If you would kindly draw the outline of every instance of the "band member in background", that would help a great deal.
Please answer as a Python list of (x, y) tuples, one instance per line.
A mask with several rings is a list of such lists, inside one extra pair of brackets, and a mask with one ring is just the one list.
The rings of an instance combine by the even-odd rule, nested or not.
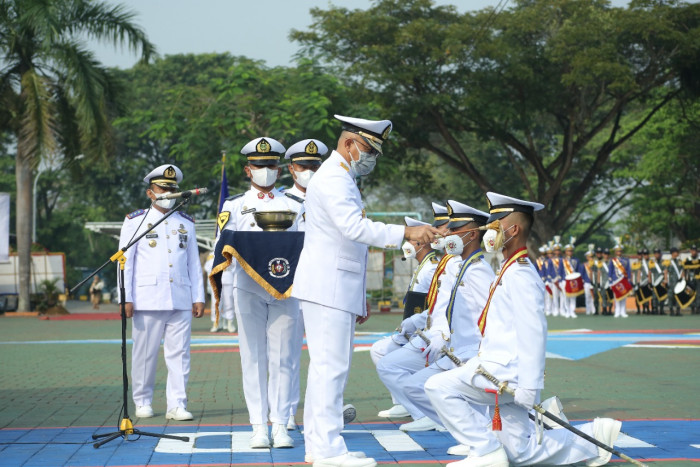
[[(662, 260), (662, 254), (660, 249), (656, 248), (653, 252), (655, 257), (649, 263), (650, 268), (651, 282), (654, 288), (652, 299), (652, 314), (665, 315), (664, 308), (667, 296), (659, 296), (659, 288), (667, 286), (665, 275), (665, 267)], [(657, 288), (657, 284), (661, 286)]]
[[(628, 281), (631, 276), (630, 260), (622, 255), (623, 249), (620, 239), (613, 248), (615, 256), (608, 262), (608, 267), (610, 274), (610, 281), (613, 285), (620, 279), (627, 279)], [(629, 293), (620, 297), (616, 296), (614, 303), (615, 309), (614, 316), (615, 318), (620, 317), (625, 318), (629, 317), (626, 311), (626, 300)]]
[(689, 287), (695, 291), (695, 299), (691, 305), (691, 314), (698, 314), (700, 309), (700, 297), (697, 296), (700, 291), (700, 258), (698, 255), (698, 250), (697, 245), (693, 244), (690, 248), (690, 257), (686, 259), (683, 265), (685, 272), (685, 276)]
[(675, 247), (670, 248), (671, 259), (665, 270), (666, 283), (668, 284), (668, 299), (669, 311), (671, 316), (681, 316), (680, 307), (675, 296), (675, 287), (679, 281), (683, 280), (684, 273), (682, 264), (679, 258), (679, 249)]

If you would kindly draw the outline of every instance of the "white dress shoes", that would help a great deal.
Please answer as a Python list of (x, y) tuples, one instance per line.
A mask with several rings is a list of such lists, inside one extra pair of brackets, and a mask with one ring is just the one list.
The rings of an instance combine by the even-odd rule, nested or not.
[(375, 467), (377, 464), (373, 458), (358, 458), (347, 452), (346, 454), (339, 456), (328, 458), (314, 460), (313, 467)]
[(436, 430), (439, 428), (443, 428), (442, 426), (437, 424), (428, 417), (424, 416), (412, 422), (400, 425), (399, 428), (401, 431), (408, 432), (412, 432), (427, 431)]
[(237, 330), (237, 328), (235, 324), (233, 319), (228, 319), (230, 320), (226, 320), (226, 327), (227, 331), (231, 333), (235, 333)]
[(210, 331), (210, 332), (215, 333), (223, 329), (223, 327), (219, 326), (218, 326), (214, 323), (211, 328)]
[(460, 456), (464, 457), (469, 455), (470, 449), (470, 447), (466, 445), (459, 444), (448, 448), (447, 453), (449, 455)]
[[(612, 447), (618, 436), (621, 428), (621, 422), (610, 418), (595, 418), (593, 422), (593, 435), (595, 439), (608, 446)], [(586, 461), (586, 466), (601, 466), (608, 463), (612, 455), (609, 451), (598, 447), (598, 456)]]
[(249, 447), (253, 449), (257, 449), (270, 448), (270, 441), (268, 435), (268, 428), (266, 424), (261, 425), (252, 425), (253, 432), (251, 437), (249, 441)]
[(294, 442), (292, 438), (288, 435), (286, 426), (282, 424), (272, 424), (272, 431), (271, 435), (272, 439), (272, 448), (290, 448), (294, 447)]
[(185, 409), (180, 407), (178, 407), (168, 410), (165, 416), (166, 419), (170, 419), (178, 421), (182, 421), (193, 420), (193, 416), (190, 412)]
[(144, 406), (137, 406), (135, 410), (135, 416), (139, 418), (150, 418), (154, 416), (154, 413), (152, 408), (149, 404)]
[(496, 450), (482, 456), (473, 456), (471, 455), (464, 460), (451, 463), (448, 465), (455, 467), (509, 467), (509, 462), (505, 451), (503, 447), (500, 447)]
[[(364, 452), (358, 451), (351, 451), (347, 453), (348, 455), (353, 456), (359, 459), (363, 459), (367, 457), (366, 456)], [(311, 454), (306, 454), (304, 459), (306, 464), (307, 463), (312, 463), (315, 461), (315, 457)]]
[(355, 420), (356, 416), (356, 411), (355, 407), (351, 404), (346, 404), (343, 408), (343, 420), (344, 424), (347, 424)]
[(407, 417), (411, 415), (409, 413), (402, 405), (398, 404), (389, 409), (381, 411), (378, 414), (379, 417), (386, 418), (396, 418)]
[(297, 430), (298, 429), (298, 425), (297, 424), (294, 416), (293, 415), (289, 417), (289, 418), (286, 426), (289, 431)]

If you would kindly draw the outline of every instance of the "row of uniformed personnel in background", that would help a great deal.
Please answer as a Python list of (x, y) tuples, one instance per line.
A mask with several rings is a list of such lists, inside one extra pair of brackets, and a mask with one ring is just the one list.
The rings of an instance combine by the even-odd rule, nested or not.
[[(637, 313), (654, 314), (666, 314), (663, 307), (668, 304), (671, 316), (680, 316), (681, 309), (690, 308), (691, 314), (697, 314), (700, 307), (700, 301), (695, 299), (700, 285), (700, 259), (696, 245), (691, 246), (689, 255), (683, 262), (679, 257), (679, 250), (675, 247), (670, 249), (670, 258), (663, 260), (661, 249), (655, 249), (653, 258), (649, 258), (649, 250), (645, 248), (639, 250), (636, 257), (631, 258), (622, 256), (623, 248), (619, 239), (613, 248), (614, 256), (610, 256), (610, 250), (589, 244), (585, 254), (586, 260), (581, 262), (573, 256), (575, 237), (564, 248), (565, 256), (561, 255), (560, 236), (540, 248), (536, 265), (546, 286), (546, 315), (576, 318), (573, 301), (566, 287), (566, 276), (579, 275), (584, 285), (586, 314), (612, 315), (615, 305), (614, 317), (627, 317), (626, 296), (634, 294)], [(617, 299), (612, 286), (623, 278), (633, 287)], [(688, 292), (677, 296), (676, 288), (680, 281), (685, 281)]]

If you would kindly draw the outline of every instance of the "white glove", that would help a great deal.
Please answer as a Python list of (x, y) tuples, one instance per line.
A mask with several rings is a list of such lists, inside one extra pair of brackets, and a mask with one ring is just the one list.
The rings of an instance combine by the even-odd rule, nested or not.
[(535, 404), (535, 402), (537, 391), (530, 389), (525, 389), (519, 387), (515, 389), (514, 397), (514, 401), (516, 404), (529, 410), (532, 409)]
[(431, 341), (430, 345), (426, 347), (422, 354), (426, 358), (429, 363), (433, 363), (442, 356), (442, 350), (445, 346), (449, 347), (449, 343), (442, 337), (442, 333), (437, 333), (439, 334), (429, 336)]
[(410, 336), (410, 335), (414, 334), (417, 329), (416, 325), (412, 319), (412, 317), (407, 317), (409, 318), (404, 319), (400, 325), (400, 329), (402, 333)]

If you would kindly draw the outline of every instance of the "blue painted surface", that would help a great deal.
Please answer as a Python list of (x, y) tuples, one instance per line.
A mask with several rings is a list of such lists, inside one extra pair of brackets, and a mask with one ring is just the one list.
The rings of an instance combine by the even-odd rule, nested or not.
[[(256, 453), (231, 452), (231, 432), (250, 432), (249, 426), (182, 426), (173, 428), (143, 427), (143, 431), (174, 433), (221, 432), (221, 436), (200, 437), (194, 447), (201, 449), (226, 449), (230, 452), (214, 453), (170, 453), (156, 452), (157, 438), (143, 437), (129, 441), (121, 439), (110, 442), (98, 449), (93, 448), (90, 436), (93, 432), (110, 432), (109, 428), (98, 429), (87, 427), (16, 430), (0, 430), (0, 457), (2, 465), (15, 466), (49, 465), (54, 466), (68, 465), (78, 467), (101, 465), (118, 466), (153, 465), (175, 465), (248, 464), (252, 463), (275, 464), (303, 463), (304, 454), (303, 437), (298, 431), (290, 432), (297, 445), (291, 449), (273, 449)], [(700, 450), (690, 445), (700, 443), (700, 420), (687, 421), (667, 420), (623, 421), (622, 431), (631, 437), (652, 445), (651, 447), (617, 448), (632, 458), (666, 460), (666, 464), (678, 460), (700, 461)], [(351, 424), (348, 428), (354, 430), (368, 430), (364, 432), (352, 432), (344, 435), (349, 449), (361, 451), (381, 462), (421, 462), (434, 463), (452, 461), (457, 458), (446, 455), (447, 448), (457, 443), (448, 433), (431, 432), (411, 433), (410, 437), (422, 447), (422, 451), (403, 452), (399, 451), (387, 452), (369, 430), (397, 430), (397, 426), (390, 424)]]

